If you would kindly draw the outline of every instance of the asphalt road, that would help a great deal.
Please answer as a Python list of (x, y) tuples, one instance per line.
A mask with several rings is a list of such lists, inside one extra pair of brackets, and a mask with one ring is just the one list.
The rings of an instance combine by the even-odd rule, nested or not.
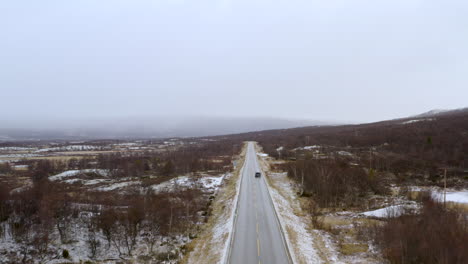
[(268, 264), (285, 264), (290, 263), (278, 221), (275, 214), (275, 210), (270, 199), (268, 188), (264, 179), (264, 174), (259, 178), (254, 178), (255, 172), (261, 172), (258, 162), (253, 143), (249, 143), (243, 170), (237, 212), (237, 218), (234, 227), (234, 235), (230, 254), (229, 263), (234, 264), (257, 264), (261, 263)]

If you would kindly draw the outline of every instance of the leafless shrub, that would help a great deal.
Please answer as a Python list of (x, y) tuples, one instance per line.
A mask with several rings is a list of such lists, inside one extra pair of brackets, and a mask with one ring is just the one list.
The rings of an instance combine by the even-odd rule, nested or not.
[(86, 242), (88, 246), (90, 254), (89, 256), (91, 259), (95, 259), (98, 256), (101, 244), (99, 239), (98, 238), (98, 228), (97, 221), (92, 218), (88, 220), (88, 231), (87, 238)]
[(465, 249), (468, 244), (468, 221), (465, 214), (461, 211), (454, 209), (447, 209), (441, 204), (436, 202), (431, 199), (426, 197), (423, 203), (423, 207), (420, 214), (404, 215), (394, 218), (390, 218), (385, 225), (377, 228), (373, 235), (376, 242), (380, 247), (385, 257), (392, 263), (468, 263), (468, 251)]
[(332, 159), (312, 160), (302, 160), (290, 162), (288, 167), (288, 176), (294, 178), (303, 189), (303, 195), (312, 196), (313, 200), (322, 207), (359, 206), (368, 193), (372, 193), (385, 194), (387, 190), (384, 184), (379, 177), (371, 172), (367, 172), (360, 168), (351, 167), (346, 163), (339, 160)]

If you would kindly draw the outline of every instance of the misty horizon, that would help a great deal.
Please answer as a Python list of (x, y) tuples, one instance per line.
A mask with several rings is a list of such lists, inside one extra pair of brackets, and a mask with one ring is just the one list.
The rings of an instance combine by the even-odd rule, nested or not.
[(264, 117), (291, 120), (320, 120), (325, 122), (362, 123), (404, 117), (434, 109), (450, 109), (466, 107), (468, 77), (463, 70), (468, 67), (468, 17), (468, 4), (458, 1), (383, 1), (378, 3), (369, 0), (345, 1), (278, 1), (274, 2), (250, 1), (123, 1), (97, 1), (59, 2), (46, 0), (25, 5), (21, 2), (8, 1), (1, 4), (0, 28), (2, 35), (0, 46), (0, 87), (1, 91), (0, 120), (7, 120), (11, 123), (33, 123), (37, 120), (103, 119), (150, 116), (191, 116), (259, 118)]
[[(227, 135), (251, 132), (314, 126), (329, 126), (363, 124), (364, 123), (320, 121), (322, 120), (308, 120), (256, 117), (224, 117), (192, 116), (174, 116), (170, 117), (154, 116), (136, 117), (109, 118), (77, 119), (54, 119), (44, 120), (44, 119), (26, 122), (22, 121), (0, 121), (0, 140), (25, 140), (58, 139), (66, 140), (79, 139), (95, 139), (144, 138), (198, 137)], [(429, 111), (395, 119), (421, 118), (435, 115), (448, 111), (439, 109)], [(467, 110), (463, 108), (454, 110)]]

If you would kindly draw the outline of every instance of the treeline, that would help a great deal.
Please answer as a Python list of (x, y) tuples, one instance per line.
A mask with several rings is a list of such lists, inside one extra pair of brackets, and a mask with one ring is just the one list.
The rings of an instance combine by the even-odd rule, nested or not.
[(159, 175), (167, 176), (184, 174), (201, 171), (213, 171), (224, 172), (232, 169), (232, 157), (236, 154), (240, 152), (241, 144), (234, 144), (230, 141), (218, 141), (214, 142), (208, 142), (201, 144), (184, 146), (175, 150), (160, 152), (122, 153), (100, 155), (97, 159), (96, 167), (103, 169), (108, 169), (115, 176), (124, 176), (128, 175), (141, 176), (150, 171)]
[[(175, 150), (170, 150), (159, 152), (154, 151), (138, 152), (119, 152), (108, 154), (100, 154), (97, 158), (85, 157), (78, 159), (74, 158), (67, 160), (36, 160), (22, 161), (23, 164), (28, 165), (29, 171), (29, 175), (34, 178), (39, 178), (59, 173), (68, 170), (99, 169), (104, 169), (109, 171), (109, 175), (113, 177), (140, 177), (148, 174), (152, 174), (164, 176), (170, 176), (203, 171), (209, 171), (224, 172), (232, 169), (232, 157), (240, 152), (242, 145), (233, 141), (225, 140), (224, 141), (206, 142), (201, 144), (182, 146)], [(6, 163), (0, 163), (0, 173), (5, 172), (11, 172), (11, 167)]]
[(344, 150), (354, 153), (368, 167), (370, 156), (369, 152), (373, 151), (375, 166), (380, 166), (385, 170), (392, 170), (398, 173), (415, 172), (422, 174), (436, 174), (438, 168), (449, 167), (459, 174), (468, 167), (468, 109), (454, 113), (432, 117), (418, 118), (422, 121), (406, 123), (409, 119), (401, 120), (394, 120), (369, 124), (336, 126), (310, 127), (256, 132), (233, 135), (232, 139), (245, 140), (254, 140), (260, 143), (266, 153), (275, 158), (292, 159), (297, 158), (299, 151), (292, 151), (299, 147), (317, 145), (321, 147), (320, 151), (330, 152), (334, 150)]
[(360, 167), (351, 166), (345, 159), (306, 159), (304, 160), (291, 161), (285, 164), (281, 165), (283, 170), (287, 171), (287, 176), (295, 180), (301, 190), (302, 195), (311, 197), (315, 204), (323, 208), (328, 207), (361, 207), (370, 194), (385, 194), (389, 192), (384, 177), (373, 170), (365, 170)]

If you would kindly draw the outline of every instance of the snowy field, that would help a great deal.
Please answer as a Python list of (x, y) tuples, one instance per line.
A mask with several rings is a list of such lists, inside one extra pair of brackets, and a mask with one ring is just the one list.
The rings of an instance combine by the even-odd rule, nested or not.
[[(122, 263), (121, 254), (125, 251), (125, 247), (121, 245), (109, 244), (105, 236), (101, 231), (91, 234), (89, 230), (90, 218), (94, 213), (92, 208), (100, 205), (88, 204), (77, 204), (73, 206), (79, 208), (80, 217), (71, 219), (69, 224), (70, 236), (73, 240), (62, 244), (58, 229), (54, 229), (50, 236), (49, 251), (57, 254), (50, 254), (43, 263), (50, 263), (55, 264), (68, 262), (79, 263), (86, 261), (105, 260), (105, 263)], [(122, 192), (128, 188), (138, 188), (142, 190), (141, 181), (134, 177), (115, 179), (109, 177), (109, 170), (103, 170), (87, 169), (85, 170), (69, 170), (49, 177), (50, 180), (67, 184), (74, 184), (80, 182), (86, 188), (90, 190), (108, 192), (116, 191)], [(182, 235), (165, 236), (159, 235), (155, 244), (154, 251), (150, 253), (149, 244), (143, 232), (137, 238), (135, 248), (133, 252), (133, 257), (125, 255), (125, 259), (129, 260), (133, 259), (134, 263), (140, 263), (136, 256), (150, 256), (180, 254), (180, 248), (191, 240), (188, 234)], [(215, 192), (221, 185), (225, 177), (231, 174), (216, 175), (200, 175), (196, 177), (182, 176), (157, 184), (146, 187), (158, 192), (167, 192), (178, 191), (182, 188), (198, 188), (207, 194)], [(10, 225), (3, 222), (0, 234), (0, 263), (12, 263), (11, 260), (21, 260), (23, 252), (38, 250), (31, 246), (27, 247), (15, 241)], [(63, 250), (67, 250), (71, 256), (67, 259), (61, 257)], [(161, 260), (156, 263), (177, 263), (176, 259), (166, 261)], [(97, 251), (93, 253), (91, 243), (99, 244)], [(31, 185), (15, 190), (15, 192), (20, 192), (32, 186)], [(98, 178), (78, 178), (82, 176)]]
[(163, 192), (172, 191), (178, 188), (191, 188), (195, 186), (198, 186), (205, 190), (211, 190), (213, 191), (218, 189), (224, 179), (225, 175), (221, 176), (222, 177), (216, 176), (211, 176), (193, 177), (183, 176), (172, 179), (159, 184), (153, 185), (150, 187), (153, 191), (158, 192)]

